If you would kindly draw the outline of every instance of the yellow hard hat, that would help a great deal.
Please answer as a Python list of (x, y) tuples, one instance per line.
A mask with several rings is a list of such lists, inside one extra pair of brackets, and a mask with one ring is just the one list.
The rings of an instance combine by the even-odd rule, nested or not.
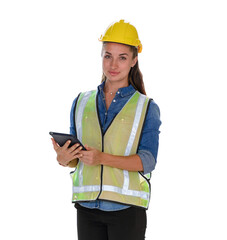
[(139, 39), (137, 31), (135, 27), (129, 23), (124, 21), (125, 20), (121, 20), (118, 22), (116, 22), (112, 24), (108, 27), (106, 31), (99, 39), (100, 41), (105, 42), (113, 42), (120, 43), (137, 47), (138, 49), (138, 53), (142, 52), (142, 45)]

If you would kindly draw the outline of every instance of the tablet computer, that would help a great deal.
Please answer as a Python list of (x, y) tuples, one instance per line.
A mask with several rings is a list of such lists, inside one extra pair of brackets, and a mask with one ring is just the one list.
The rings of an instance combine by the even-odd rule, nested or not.
[(71, 142), (69, 146), (70, 147), (77, 143), (79, 143), (81, 147), (82, 145), (82, 150), (86, 150), (86, 149), (83, 145), (76, 137), (76, 136), (69, 134), (54, 132), (49, 132), (49, 133), (59, 145), (60, 146), (62, 147), (65, 143), (66, 141), (70, 140)]

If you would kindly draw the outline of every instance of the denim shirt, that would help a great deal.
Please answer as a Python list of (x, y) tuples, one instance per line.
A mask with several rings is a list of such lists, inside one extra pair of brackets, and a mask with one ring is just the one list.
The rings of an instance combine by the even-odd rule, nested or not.
[[(155, 168), (158, 150), (159, 140), (159, 128), (161, 124), (160, 117), (160, 113), (158, 105), (152, 100), (149, 105), (142, 132), (140, 142), (138, 148), (138, 154), (141, 159), (143, 166), (143, 173), (145, 174), (150, 172), (154, 170)], [(114, 118), (121, 110), (136, 90), (130, 84), (128, 87), (120, 88), (117, 92), (108, 110), (106, 108), (104, 89), (105, 81), (102, 84), (98, 86), (98, 111), (101, 125), (103, 133), (106, 131)], [(105, 211), (115, 211), (125, 209), (129, 207), (129, 206), (114, 202), (101, 200), (97, 199), (98, 200), (87, 202), (80, 202), (79, 204), (84, 207), (90, 208), (94, 208), (99, 209)], [(73, 120), (74, 113), (73, 113), (77, 98), (73, 101), (70, 117), (70, 133), (74, 135), (77, 133), (74, 127), (74, 118)]]

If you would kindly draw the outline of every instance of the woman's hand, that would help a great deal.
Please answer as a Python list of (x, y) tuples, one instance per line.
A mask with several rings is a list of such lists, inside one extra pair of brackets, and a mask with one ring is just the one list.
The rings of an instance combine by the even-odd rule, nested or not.
[(136, 154), (128, 156), (120, 156), (109, 154), (104, 152), (100, 152), (100, 151), (94, 148), (85, 145), (86, 150), (88, 151), (80, 151), (81, 156), (79, 157), (82, 162), (87, 165), (93, 166), (98, 165), (103, 165), (130, 171), (143, 171), (143, 166), (142, 161), (139, 156), (139, 155)]
[(90, 147), (86, 145), (85, 144), (85, 149), (86, 147), (87, 151), (80, 151), (81, 156), (80, 157), (80, 162), (81, 160), (84, 164), (88, 165), (93, 166), (101, 164), (101, 158), (102, 152), (101, 152), (98, 150), (94, 148)]
[(67, 166), (71, 161), (77, 158), (79, 158), (81, 157), (81, 153), (80, 152), (82, 148), (79, 144), (76, 144), (69, 148), (68, 148), (70, 144), (71, 141), (70, 140), (65, 143), (62, 147), (59, 146), (53, 138), (52, 139), (53, 147), (57, 154), (57, 160), (59, 164), (63, 166)]

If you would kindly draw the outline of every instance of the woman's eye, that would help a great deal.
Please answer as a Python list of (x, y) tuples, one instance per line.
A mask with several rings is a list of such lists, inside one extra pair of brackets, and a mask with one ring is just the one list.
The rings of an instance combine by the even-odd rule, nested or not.
[(105, 55), (104, 57), (105, 59), (109, 59), (111, 57), (109, 55)]
[(120, 57), (120, 60), (126, 60), (126, 57)]

